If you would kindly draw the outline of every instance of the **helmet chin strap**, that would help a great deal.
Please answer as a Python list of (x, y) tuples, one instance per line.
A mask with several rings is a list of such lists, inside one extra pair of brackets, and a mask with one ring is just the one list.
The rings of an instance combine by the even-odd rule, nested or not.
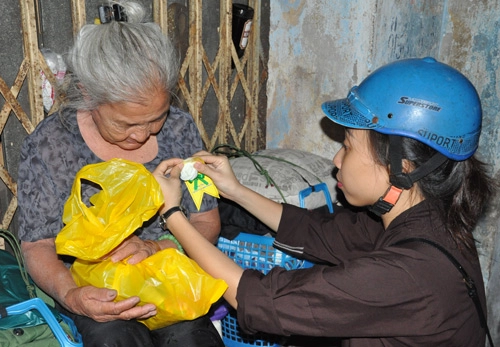
[(376, 203), (369, 207), (369, 210), (376, 215), (380, 216), (390, 211), (397, 202), (403, 190), (411, 188), (415, 182), (419, 180), (438, 168), (449, 159), (441, 153), (437, 152), (426, 162), (412, 171), (411, 173), (402, 173), (402, 136), (390, 135), (389, 140), (390, 177), (390, 182), (391, 184), (383, 196), (382, 195)]

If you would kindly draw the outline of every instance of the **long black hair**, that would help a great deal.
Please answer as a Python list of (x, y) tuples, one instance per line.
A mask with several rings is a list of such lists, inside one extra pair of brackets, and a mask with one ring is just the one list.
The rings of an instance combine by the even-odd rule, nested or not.
[[(487, 166), (474, 156), (463, 161), (447, 160), (443, 165), (415, 183), (426, 200), (430, 200), (437, 209), (444, 223), (445, 229), (455, 241), (461, 251), (469, 250), (474, 256), (477, 252), (472, 232), (485, 208), (486, 204), (495, 191), (496, 185), (487, 173)], [(415, 168), (420, 166), (430, 159), (436, 152), (434, 149), (416, 140), (403, 136), (402, 147), (402, 156)], [(369, 139), (374, 152), (374, 159), (388, 168), (389, 162), (389, 136), (373, 131), (369, 131)]]

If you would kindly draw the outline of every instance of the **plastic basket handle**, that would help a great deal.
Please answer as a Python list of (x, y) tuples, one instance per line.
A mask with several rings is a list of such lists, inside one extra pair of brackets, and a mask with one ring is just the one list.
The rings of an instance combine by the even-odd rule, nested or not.
[(317, 184), (304, 189), (299, 192), (299, 199), (300, 207), (303, 208), (305, 207), (305, 198), (309, 196), (311, 193), (316, 192), (323, 192), (329, 212), (333, 214), (333, 208), (330, 194), (327, 186), (326, 183), (322, 182), (322, 183)]
[(41, 299), (37, 298), (35, 298), (10, 306), (6, 308), (8, 315), (13, 315), (22, 314), (30, 310), (35, 309), (39, 311), (42, 315), (53, 332), (56, 338), (62, 346), (77, 347), (83, 347), (83, 343), (81, 341), (81, 337), (75, 335), (76, 342), (71, 341), (66, 335), (66, 334), (52, 313)]

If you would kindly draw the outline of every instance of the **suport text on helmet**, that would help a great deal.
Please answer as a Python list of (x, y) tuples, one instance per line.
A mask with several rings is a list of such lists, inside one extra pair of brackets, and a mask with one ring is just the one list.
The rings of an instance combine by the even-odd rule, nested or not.
[(455, 146), (456, 139), (454, 139), (442, 136), (439, 135), (431, 132), (424, 129), (420, 129), (419, 131), (418, 129), (418, 134), (424, 138), (428, 139), (429, 141), (433, 142), (442, 147), (447, 148), (451, 148)]

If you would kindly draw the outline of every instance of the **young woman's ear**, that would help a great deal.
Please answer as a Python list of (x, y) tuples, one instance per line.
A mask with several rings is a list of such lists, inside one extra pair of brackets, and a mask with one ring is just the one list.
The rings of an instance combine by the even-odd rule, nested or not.
[(411, 161), (410, 161), (406, 159), (402, 159), (402, 172), (407, 174), (412, 172), (415, 168)]

